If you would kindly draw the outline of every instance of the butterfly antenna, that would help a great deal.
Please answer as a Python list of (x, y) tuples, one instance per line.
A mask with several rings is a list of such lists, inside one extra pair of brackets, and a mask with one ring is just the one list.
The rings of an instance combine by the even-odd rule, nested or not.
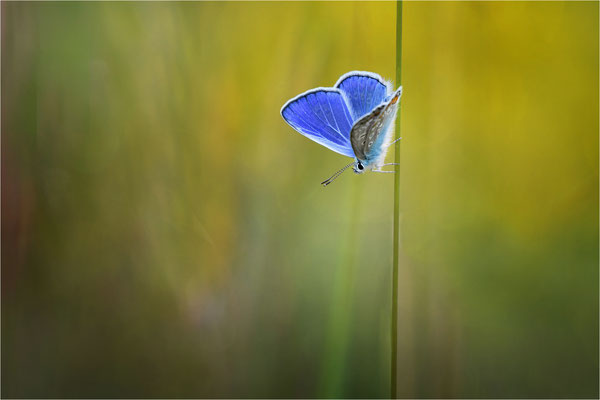
[(354, 164), (354, 161), (349, 164), (345, 166), (332, 175), (331, 177), (320, 183), (324, 186), (326, 186), (329, 184), (345, 171), (346, 169)]

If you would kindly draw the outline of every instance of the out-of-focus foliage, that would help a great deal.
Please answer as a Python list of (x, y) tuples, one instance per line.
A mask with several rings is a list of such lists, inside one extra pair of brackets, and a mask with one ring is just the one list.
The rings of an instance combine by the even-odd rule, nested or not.
[[(283, 102), (308, 88), (332, 85), (341, 74), (354, 69), (374, 71), (391, 78), (395, 69), (395, 3), (324, 2), (188, 3), (10, 3), (2, 3), (2, 397), (386, 397), (389, 383), (389, 326), (393, 178), (386, 174), (344, 175), (324, 190), (318, 183), (348, 161), (294, 132), (278, 115)], [(598, 3), (408, 2), (404, 6), (402, 130), (402, 262), (400, 268), (399, 391), (409, 397), (596, 397), (598, 386)]]

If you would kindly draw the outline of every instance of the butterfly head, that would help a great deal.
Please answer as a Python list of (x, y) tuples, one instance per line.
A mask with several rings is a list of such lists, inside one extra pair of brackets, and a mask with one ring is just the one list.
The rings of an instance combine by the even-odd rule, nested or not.
[(366, 169), (362, 162), (359, 160), (358, 160), (354, 163), (353, 168), (354, 173), (359, 174), (360, 174), (364, 173)]

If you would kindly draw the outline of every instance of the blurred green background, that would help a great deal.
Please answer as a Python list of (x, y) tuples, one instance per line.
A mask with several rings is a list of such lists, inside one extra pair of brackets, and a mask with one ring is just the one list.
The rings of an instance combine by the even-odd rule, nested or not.
[[(395, 68), (395, 2), (49, 3), (2, 2), (2, 397), (387, 397), (389, 388), (389, 334), (392, 249), (393, 177), (385, 174), (344, 175), (324, 190), (319, 183), (348, 161), (292, 131), (278, 112), (285, 100), (315, 86), (330, 86), (347, 70), (369, 70), (393, 79)], [(402, 129), (399, 390), (402, 397), (598, 397), (598, 198), (599, 30), (597, 2), (405, 2), (404, 9)]]

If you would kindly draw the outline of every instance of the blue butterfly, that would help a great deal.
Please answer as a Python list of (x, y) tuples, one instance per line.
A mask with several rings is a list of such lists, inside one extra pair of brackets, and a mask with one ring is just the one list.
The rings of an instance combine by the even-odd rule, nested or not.
[(391, 83), (385, 81), (377, 74), (369, 72), (353, 71), (341, 76), (333, 88), (320, 87), (303, 93), (287, 101), (281, 109), (281, 115), (290, 126), (306, 137), (342, 155), (355, 159), (322, 183), (325, 187), (352, 165), (355, 173), (361, 174), (368, 170), (376, 172), (395, 172), (393, 171), (382, 171), (380, 167), (397, 164), (383, 164), (388, 147), (399, 139), (390, 142), (397, 110), (402, 92), (401, 86), (395, 92)]

